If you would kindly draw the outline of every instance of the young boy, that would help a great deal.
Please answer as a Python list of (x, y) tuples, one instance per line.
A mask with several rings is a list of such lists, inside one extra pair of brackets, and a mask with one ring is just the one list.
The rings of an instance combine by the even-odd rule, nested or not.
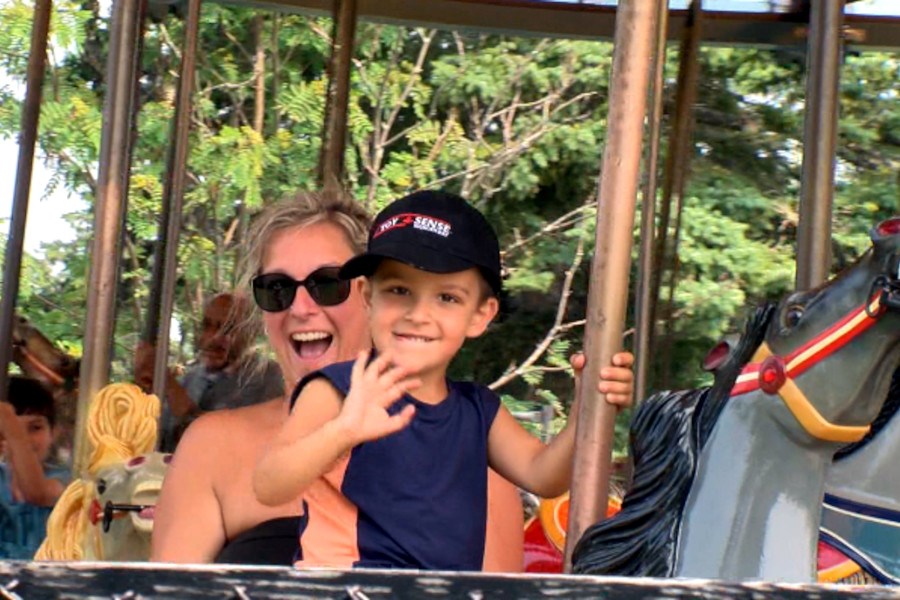
[(64, 489), (69, 477), (68, 471), (62, 467), (46, 464), (52, 446), (55, 417), (53, 396), (38, 381), (18, 376), (10, 376), (6, 401), (0, 400), (0, 444), (3, 460), (0, 464), (0, 558), (31, 559), (46, 535), (46, 522), (56, 501)]
[[(456, 195), (420, 191), (395, 202), (379, 214), (369, 234), (368, 252), (351, 259), (340, 271), (343, 278), (367, 277), (353, 284), (362, 286), (377, 357), (362, 353), (355, 362), (339, 363), (303, 378), (294, 393), (297, 402), (277, 439), (261, 458), (253, 477), (257, 499), (270, 506), (286, 503), (303, 493), (305, 518), (299, 539), (303, 558), (297, 566), (372, 567), (460, 570), (480, 570), (483, 556), (486, 512), (486, 479), (488, 465), (519, 486), (544, 497), (558, 496), (569, 487), (575, 431), (570, 424), (546, 447), (525, 430), (486, 386), (447, 380), (446, 369), (467, 338), (480, 336), (497, 313), (501, 287), (499, 243), (494, 232), (481, 214)], [(626, 402), (631, 400), (630, 369), (606, 369), (600, 391), (623, 394)], [(616, 357), (622, 367), (630, 366), (630, 355)]]

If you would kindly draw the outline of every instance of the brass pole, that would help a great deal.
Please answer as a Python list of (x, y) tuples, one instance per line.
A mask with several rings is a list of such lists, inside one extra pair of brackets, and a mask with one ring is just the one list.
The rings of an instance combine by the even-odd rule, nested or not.
[(331, 59), (329, 69), (329, 79), (323, 128), (323, 135), (318, 172), (318, 180), (320, 187), (340, 186), (343, 181), (344, 171), (344, 155), (347, 138), (347, 117), (350, 81), (357, 13), (357, 0), (334, 0), (334, 29)]
[(0, 398), (7, 399), (8, 367), (12, 354), (12, 334), (19, 284), (35, 148), (37, 140), (50, 20), (52, 5), (51, 0), (37, 0), (34, 9), (29, 56), (26, 75), (26, 92), (22, 108), (16, 176), (6, 249), (3, 275), (2, 296), (0, 300), (0, 385)]
[(648, 124), (648, 155), (645, 167), (645, 184), (642, 195), (642, 206), (640, 258), (638, 272), (638, 283), (635, 301), (635, 399), (638, 403), (647, 396), (650, 353), (650, 332), (654, 325), (651, 321), (652, 312), (651, 279), (655, 230), (657, 181), (664, 99), (664, 76), (668, 27), (668, 0), (657, 0), (657, 19), (655, 47), (652, 70), (651, 96), (652, 100), (651, 115)]
[(621, 344), (625, 316), (637, 190), (639, 186), (642, 138), (656, 18), (655, 5), (645, 0), (620, 0), (617, 7), (613, 63), (610, 86), (607, 138), (602, 161), (598, 205), (595, 252), (592, 262), (584, 345), (586, 360), (578, 401), (578, 415), (570, 510), (565, 554), (567, 571), (571, 571), (571, 556), (575, 545), (587, 527), (603, 518), (607, 501), (612, 443), (616, 411), (595, 388), (601, 366), (609, 364)]
[(676, 98), (675, 123), (669, 149), (666, 178), (667, 186), (663, 201), (670, 205), (673, 198), (677, 199), (674, 229), (671, 236), (671, 247), (668, 253), (668, 295), (661, 321), (665, 325), (661, 343), (653, 347), (661, 346), (661, 360), (662, 369), (661, 388), (670, 387), (673, 327), (674, 293), (677, 285), (680, 266), (679, 259), (679, 250), (686, 183), (689, 178), (693, 151), (694, 106), (696, 102), (700, 69), (699, 56), (703, 17), (702, 0), (693, 0), (690, 7), (689, 19), (682, 44)]
[(803, 290), (814, 288), (828, 278), (831, 262), (831, 228), (835, 154), (839, 106), (839, 89), (841, 54), (841, 41), (844, 0), (810, 2), (806, 97), (801, 192), (798, 229), (796, 289)]
[[(683, 33), (679, 49), (679, 67), (675, 101), (663, 175), (662, 194), (659, 221), (653, 257), (650, 294), (651, 300), (649, 311), (652, 323), (656, 323), (658, 319), (662, 282), (667, 263), (667, 258), (670, 254), (670, 237), (669, 233), (674, 191), (679, 189), (681, 176), (678, 170), (680, 162), (679, 151), (681, 141), (690, 137), (685, 135), (685, 129), (692, 117), (692, 102), (688, 101), (687, 73), (691, 51), (691, 28), (695, 26), (693, 7), (689, 14), (687, 25)], [(650, 335), (650, 345), (654, 347), (658, 332), (651, 328)]]
[(146, 0), (115, 0), (113, 4), (107, 70), (107, 85), (103, 116), (103, 127), (99, 160), (98, 192), (94, 209), (94, 234), (90, 252), (91, 260), (88, 281), (87, 312), (84, 337), (84, 353), (81, 362), (73, 472), (77, 476), (87, 466), (89, 447), (84, 435), (89, 404), (96, 392), (109, 382), (110, 364), (114, 331), (118, 276), (130, 171), (130, 159), (133, 136), (132, 126), (136, 117), (140, 51)]
[(158, 295), (150, 301), (159, 305), (155, 324), (150, 321), (152, 314), (148, 314), (148, 325), (156, 325), (156, 335), (150, 340), (156, 344), (154, 362), (153, 393), (161, 400), (165, 398), (169, 343), (169, 333), (174, 303), (174, 292), (177, 276), (177, 254), (182, 220), (185, 174), (187, 165), (193, 88), (198, 44), (201, 0), (189, 0), (185, 28), (174, 119), (168, 156), (164, 194), (163, 218), (160, 227), (160, 238), (156, 250), (156, 260), (154, 264), (154, 290)]

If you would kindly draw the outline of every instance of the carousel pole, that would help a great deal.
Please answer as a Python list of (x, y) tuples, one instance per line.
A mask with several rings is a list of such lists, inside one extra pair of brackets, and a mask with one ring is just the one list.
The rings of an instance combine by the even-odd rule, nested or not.
[[(687, 168), (686, 157), (682, 155), (690, 150), (690, 128), (693, 118), (693, 108), (698, 69), (697, 56), (699, 49), (699, 18), (702, 10), (699, 2), (692, 1), (679, 47), (679, 67), (676, 85), (675, 103), (663, 176), (662, 195), (657, 234), (650, 277), (650, 319), (655, 325), (658, 316), (663, 278), (668, 259), (672, 254), (670, 247), (675, 245), (670, 240), (670, 229), (673, 197), (681, 197), (685, 178), (681, 170)], [(657, 338), (656, 331), (651, 328), (649, 345), (654, 346)]]
[(77, 475), (87, 466), (89, 447), (84, 435), (90, 401), (99, 390), (108, 383), (114, 331), (118, 276), (130, 171), (130, 160), (133, 137), (133, 124), (136, 117), (140, 51), (146, 0), (114, 0), (112, 12), (105, 101), (103, 115), (103, 127), (99, 160), (98, 190), (94, 210), (94, 237), (92, 241), (83, 354), (80, 371), (80, 381), (76, 423), (76, 439), (73, 461), (73, 473)]
[(571, 571), (572, 550), (586, 528), (604, 517), (607, 502), (613, 434), (616, 410), (592, 384), (598, 380), (601, 367), (609, 364), (621, 344), (626, 309), (629, 271), (637, 190), (639, 184), (642, 138), (657, 7), (645, 0), (620, 0), (617, 6), (614, 51), (610, 88), (607, 137), (603, 155), (597, 209), (596, 244), (591, 270), (591, 286), (589, 291), (584, 346), (586, 358), (579, 394), (570, 508), (565, 557), (566, 570)]
[[(681, 51), (676, 97), (675, 120), (667, 158), (667, 171), (664, 184), (663, 202), (669, 207), (676, 198), (675, 222), (668, 256), (664, 255), (660, 258), (669, 260), (667, 298), (663, 306), (662, 324), (664, 328), (661, 344), (654, 344), (654, 348), (661, 345), (660, 360), (662, 367), (661, 388), (666, 389), (670, 386), (673, 337), (674, 296), (680, 270), (679, 251), (686, 184), (689, 177), (693, 152), (694, 107), (696, 102), (700, 72), (699, 53), (703, 19), (702, 0), (692, 0), (690, 7), (688, 25), (685, 30)], [(663, 274), (662, 269), (658, 274), (661, 279)]]
[(642, 194), (640, 260), (638, 270), (638, 283), (635, 302), (636, 321), (634, 346), (635, 362), (635, 401), (639, 402), (647, 396), (649, 363), (653, 307), (651, 276), (653, 264), (654, 232), (655, 228), (657, 181), (664, 98), (664, 76), (668, 27), (668, 0), (657, 0), (657, 17), (655, 51), (653, 60), (651, 96), (652, 102), (651, 114), (648, 124), (648, 153), (645, 168), (645, 184)]
[(839, 91), (842, 27), (844, 0), (810, 2), (806, 97), (801, 193), (798, 227), (796, 289), (803, 290), (814, 288), (828, 278), (831, 262), (831, 227), (835, 158), (839, 105)]
[(0, 299), (0, 392), (0, 398), (6, 399), (8, 383), (8, 367), (12, 354), (12, 334), (14, 315), (18, 293), (35, 148), (38, 130), (52, 4), (51, 0), (38, 0), (35, 4), (26, 77), (26, 93), (22, 108), (17, 169), (4, 264), (2, 295)]
[(161, 400), (165, 397), (169, 348), (169, 333), (174, 304), (174, 292), (177, 275), (177, 253), (182, 221), (185, 175), (188, 152), (192, 98), (198, 43), (201, 0), (189, 0), (186, 20), (175, 110), (167, 158), (166, 175), (163, 197), (164, 203), (159, 230), (160, 236), (156, 246), (150, 302), (146, 323), (145, 340), (155, 345), (153, 392)]
[(333, 12), (334, 26), (323, 132), (323, 136), (317, 177), (320, 188), (329, 188), (338, 187), (342, 184), (344, 172), (344, 154), (346, 146), (350, 79), (357, 14), (357, 0), (334, 0), (335, 4)]

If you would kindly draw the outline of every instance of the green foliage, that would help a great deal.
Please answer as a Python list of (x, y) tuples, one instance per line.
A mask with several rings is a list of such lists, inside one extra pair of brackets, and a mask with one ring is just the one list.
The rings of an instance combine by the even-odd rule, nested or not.
[[(523, 38), (359, 23), (351, 84), (346, 159), (349, 190), (371, 211), (417, 188), (446, 188), (470, 198), (498, 227), (508, 274), (503, 316), (486, 335), (469, 343), (453, 365), (453, 375), (496, 383), (508, 406), (519, 411), (550, 404), (561, 428), (574, 393), (568, 354), (581, 347), (594, 229), (592, 206), (606, 130), (611, 44), (598, 42)], [(786, 292), (792, 285), (805, 94), (803, 57), (789, 50), (706, 48), (702, 52), (694, 152), (679, 248), (679, 280), (674, 291), (673, 348), (677, 387), (697, 386), (709, 381), (696, 365), (722, 334), (738, 329), (750, 305)], [(190, 340), (204, 296), (230, 287), (251, 215), (263, 205), (300, 189), (313, 189), (321, 146), (331, 29), (330, 20), (209, 4), (203, 8), (178, 267), (175, 319)], [(108, 28), (93, 3), (54, 2), (52, 51), (42, 112), (39, 150), (56, 172), (54, 185), (88, 201), (88, 208), (69, 215), (78, 239), (44, 246), (42, 261), (27, 256), (19, 305), (43, 331), (79, 353), (101, 133)], [(845, 266), (867, 246), (867, 230), (874, 222), (899, 211), (900, 116), (896, 88), (900, 67), (896, 55), (867, 53), (847, 58), (842, 69), (839, 162), (834, 225), (835, 269)], [(137, 144), (134, 150), (118, 306), (115, 372), (126, 376), (134, 342), (142, 326), (165, 191), (165, 165), (173, 118), (183, 24), (173, 16), (148, 24), (143, 57)], [(10, 0), (0, 5), (0, 67), (9, 77), (0, 89), (0, 137), (16, 136), (32, 11), (29, 2)], [(253, 73), (257, 48), (266, 56), (260, 88)], [(625, 448), (627, 413), (617, 422), (617, 448)], [(666, 79), (674, 82), (678, 58), (670, 51)], [(559, 300), (569, 270), (574, 276), (562, 311)], [(185, 341), (173, 349), (180, 361), (192, 355)], [(669, 115), (675, 89), (666, 92)]]

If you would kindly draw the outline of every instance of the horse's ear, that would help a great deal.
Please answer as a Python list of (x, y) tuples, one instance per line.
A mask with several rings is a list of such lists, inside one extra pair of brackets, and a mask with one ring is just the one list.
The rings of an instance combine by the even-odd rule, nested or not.
[(896, 216), (881, 222), (871, 229), (870, 237), (877, 252), (894, 252), (900, 249), (900, 216)]
[(703, 360), (702, 365), (703, 370), (709, 372), (714, 372), (726, 362), (731, 355), (733, 348), (728, 339), (721, 341), (709, 351)]

